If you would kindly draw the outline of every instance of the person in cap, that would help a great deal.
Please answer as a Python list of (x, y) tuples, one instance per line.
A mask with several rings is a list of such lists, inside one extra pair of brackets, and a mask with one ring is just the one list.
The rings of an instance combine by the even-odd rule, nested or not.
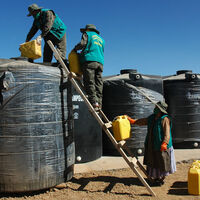
[(85, 28), (81, 28), (80, 31), (82, 33), (82, 37), (81, 42), (76, 45), (72, 51), (76, 51), (81, 50), (80, 57), (81, 68), (83, 73), (83, 82), (85, 90), (88, 96), (88, 99), (95, 109), (97, 109), (101, 108), (102, 104), (102, 99), (103, 83), (102, 76), (104, 61), (104, 48), (105, 42), (103, 38), (99, 35), (99, 31), (97, 30), (95, 25), (91, 24), (86, 24)]
[(42, 38), (43, 38), (45, 42), (44, 46), (43, 57), (43, 62), (47, 63), (51, 62), (53, 57), (53, 53), (47, 42), (49, 40), (56, 46), (58, 51), (60, 55), (63, 60), (66, 60), (66, 26), (53, 10), (48, 9), (44, 9), (36, 4), (33, 4), (28, 7), (29, 14), (26, 16), (33, 16), (34, 20), (31, 28), (26, 38), (26, 42), (30, 41), (35, 34), (36, 34), (39, 29), (41, 30), (41, 35), (37, 37), (37, 41), (40, 45), (41, 43)]
[(157, 186), (161, 186), (164, 182), (165, 177), (170, 174), (174, 173), (176, 170), (176, 166), (173, 147), (172, 142), (172, 132), (171, 134), (172, 123), (170, 117), (168, 116), (167, 109), (168, 105), (162, 101), (156, 103), (153, 114), (146, 118), (137, 119), (133, 119), (128, 116), (128, 120), (129, 120), (131, 124), (142, 126), (147, 124), (147, 135), (145, 141), (144, 159), (144, 163), (147, 167), (147, 171), (148, 177), (152, 184)]

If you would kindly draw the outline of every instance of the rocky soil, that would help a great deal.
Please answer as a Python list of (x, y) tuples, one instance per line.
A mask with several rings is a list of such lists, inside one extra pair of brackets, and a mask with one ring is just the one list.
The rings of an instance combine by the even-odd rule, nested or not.
[(152, 197), (147, 190), (139, 180), (133, 173), (131, 169), (125, 169), (104, 171), (100, 171), (89, 173), (79, 174), (75, 174), (73, 178), (68, 183), (63, 184), (64, 188), (52, 188), (48, 190), (33, 193), (19, 194), (0, 194), (0, 200), (66, 200), (130, 200), (135, 199), (139, 200), (144, 199), (157, 199), (164, 200), (162, 199), (175, 200), (187, 200), (200, 199), (200, 196), (194, 196), (188, 194), (187, 186), (187, 182), (188, 170), (193, 160), (177, 164), (177, 172), (167, 177), (163, 186), (157, 187), (152, 187), (158, 198)]

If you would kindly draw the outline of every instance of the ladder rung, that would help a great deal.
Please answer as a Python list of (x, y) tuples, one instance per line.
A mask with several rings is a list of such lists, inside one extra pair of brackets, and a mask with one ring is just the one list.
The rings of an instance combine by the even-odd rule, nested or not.
[(81, 79), (81, 77), (76, 75), (74, 72), (70, 72), (68, 75), (68, 78), (72, 79), (73, 78), (79, 80)]
[(108, 129), (112, 127), (112, 122), (107, 122), (109, 123), (104, 123), (104, 126)]
[(124, 146), (126, 142), (127, 141), (121, 140), (123, 141), (118, 142), (118, 147), (120, 147), (120, 148)]
[(132, 157), (130, 161), (131, 162), (135, 165), (137, 165), (137, 160), (134, 156), (134, 158)]

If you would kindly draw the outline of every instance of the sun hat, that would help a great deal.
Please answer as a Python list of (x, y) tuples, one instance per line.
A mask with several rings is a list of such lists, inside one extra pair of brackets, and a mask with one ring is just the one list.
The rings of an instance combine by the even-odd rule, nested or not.
[(80, 31), (82, 33), (86, 31), (87, 29), (90, 30), (91, 30), (97, 33), (97, 34), (101, 33), (96, 29), (96, 26), (92, 24), (88, 24), (84, 27), (86, 28), (81, 28)]
[(167, 110), (168, 106), (164, 101), (160, 101), (158, 102), (157, 102), (155, 106), (159, 108), (161, 112), (166, 113), (164, 114), (168, 114)]
[(40, 7), (36, 4), (33, 4), (28, 7), (29, 14), (26, 16), (32, 16), (32, 14), (34, 11), (42, 9), (42, 7)]

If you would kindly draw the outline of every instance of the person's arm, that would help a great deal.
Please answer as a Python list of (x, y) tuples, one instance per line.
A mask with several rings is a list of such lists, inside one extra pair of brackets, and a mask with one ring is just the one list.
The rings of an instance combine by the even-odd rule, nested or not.
[(135, 124), (140, 126), (147, 125), (148, 121), (148, 119), (147, 118), (133, 119), (132, 118), (128, 116), (128, 119), (131, 124)]
[(28, 34), (27, 33), (26, 42), (30, 41), (37, 32), (38, 30), (37, 26), (33, 23), (33, 24)]
[(81, 42), (76, 45), (73, 50), (78, 51), (78, 50), (82, 50), (86, 47), (88, 39), (88, 37), (87, 33), (83, 33), (82, 36)]
[(169, 143), (170, 137), (170, 119), (167, 117), (165, 117), (162, 122), (163, 131), (164, 133), (164, 137), (163, 141), (161, 145), (161, 151), (163, 151), (167, 150), (167, 144)]
[(139, 118), (141, 119), (136, 119), (135, 123), (134, 124), (141, 126), (147, 125), (148, 123), (148, 119), (146, 118)]
[(42, 35), (41, 33), (42, 38), (46, 36), (48, 34), (52, 27), (54, 23), (55, 17), (55, 13), (54, 15), (53, 11), (49, 10), (48, 11), (44, 11), (46, 12), (41, 14), (44, 15), (45, 15), (45, 24), (43, 26), (41, 32), (42, 30)]
[(168, 145), (170, 138), (170, 119), (167, 117), (165, 117), (162, 122), (163, 129), (164, 133), (164, 138), (163, 142), (167, 143)]

